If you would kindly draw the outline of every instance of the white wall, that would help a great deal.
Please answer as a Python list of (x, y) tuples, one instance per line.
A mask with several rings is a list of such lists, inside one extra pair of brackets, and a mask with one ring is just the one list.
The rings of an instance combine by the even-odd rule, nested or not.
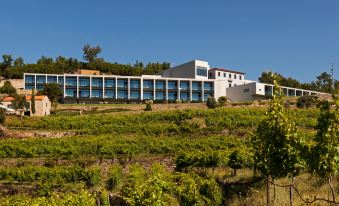
[(227, 97), (229, 97), (231, 101), (235, 102), (248, 101), (252, 101), (253, 99), (253, 95), (255, 95), (257, 91), (256, 83), (255, 82), (253, 83), (245, 84), (234, 87), (228, 87), (226, 90)]

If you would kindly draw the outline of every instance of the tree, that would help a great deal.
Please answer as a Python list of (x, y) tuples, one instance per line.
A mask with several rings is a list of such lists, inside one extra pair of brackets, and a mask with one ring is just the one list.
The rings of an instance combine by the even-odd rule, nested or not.
[(249, 159), (248, 155), (244, 150), (240, 150), (238, 149), (231, 153), (231, 155), (229, 157), (228, 166), (232, 168), (234, 170), (233, 174), (235, 177), (237, 173), (237, 169), (240, 169), (250, 165), (249, 163)]
[(3, 64), (5, 67), (9, 67), (12, 66), (13, 60), (12, 56), (8, 54), (3, 54), (5, 55), (2, 55), (3, 60)]
[(332, 77), (331, 74), (324, 72), (322, 72), (319, 76), (315, 77), (317, 78), (316, 82), (317, 88), (318, 86), (319, 91), (330, 93), (332, 93), (333, 89), (332, 87), (333, 83)]
[(23, 67), (24, 65), (24, 59), (21, 57), (19, 57), (15, 59), (14, 62), (14, 67)]
[(312, 96), (306, 95), (304, 96), (300, 96), (297, 100), (297, 107), (300, 108), (305, 108), (307, 109), (312, 106), (315, 106), (317, 102), (318, 98), (317, 96)]
[(35, 93), (33, 88), (32, 87), (31, 101), (31, 111), (33, 115), (36, 113), (35, 106)]
[(302, 146), (302, 141), (297, 133), (296, 124), (289, 119), (285, 110), (282, 91), (276, 80), (274, 80), (274, 92), (272, 100), (271, 98), (269, 109), (266, 114), (264, 119), (258, 126), (251, 140), (252, 144), (254, 161), (254, 169), (258, 171), (267, 178), (267, 203), (269, 204), (270, 200), (269, 189), (270, 183), (270, 179), (274, 180), (288, 176), (294, 178), (304, 166), (305, 162), (302, 158), (301, 154)]
[(89, 62), (94, 62), (97, 58), (97, 56), (100, 52), (101, 53), (102, 50), (100, 46), (93, 47), (92, 48), (90, 44), (86, 44), (83, 48), (83, 54), (84, 52), (83, 58)]
[(60, 100), (62, 96), (62, 91), (59, 84), (55, 83), (49, 83), (44, 85), (43, 94), (48, 96), (49, 99), (52, 103), (52, 107), (55, 102)]
[(13, 96), (14, 100), (12, 100), (12, 105), (14, 109), (19, 110), (20, 114), (20, 118), (22, 119), (23, 114), (26, 109), (27, 109), (29, 105), (27, 101), (26, 102), (26, 98), (25, 95), (21, 95), (17, 94)]
[(339, 172), (339, 135), (339, 102), (338, 98), (335, 98), (336, 105), (335, 109), (331, 109), (331, 104), (327, 101), (323, 101), (320, 108), (320, 115), (318, 118), (318, 123), (316, 127), (317, 131), (315, 138), (315, 145), (312, 149), (311, 168), (313, 172), (323, 178), (327, 178), (330, 188), (332, 192), (333, 201), (335, 201), (335, 196), (333, 188), (331, 182), (333, 176)]
[(218, 104), (215, 99), (214, 97), (209, 96), (207, 100), (206, 105), (208, 108), (213, 109), (217, 107), (218, 105)]
[(10, 81), (6, 80), (4, 83), (4, 85), (0, 88), (0, 92), (4, 94), (8, 94), (8, 95), (12, 96), (16, 94), (16, 90), (15, 87), (13, 87)]

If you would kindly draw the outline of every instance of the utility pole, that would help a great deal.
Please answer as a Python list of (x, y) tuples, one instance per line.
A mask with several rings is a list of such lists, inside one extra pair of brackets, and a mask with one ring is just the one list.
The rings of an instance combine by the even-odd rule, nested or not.
[(331, 71), (332, 81), (332, 86), (333, 92), (335, 88), (334, 85), (335, 87), (334, 80), (334, 63), (332, 63)]

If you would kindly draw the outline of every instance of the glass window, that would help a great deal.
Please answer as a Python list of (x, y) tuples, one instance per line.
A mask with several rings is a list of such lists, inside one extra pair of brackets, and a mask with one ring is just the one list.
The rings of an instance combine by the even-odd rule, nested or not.
[(35, 82), (35, 76), (27, 76), (29, 75), (25, 76), (25, 83), (32, 84), (36, 83)]
[(183, 90), (189, 90), (189, 82), (180, 82), (180, 89)]
[(242, 75), (239, 75), (239, 79), (242, 80)]
[(171, 90), (176, 90), (177, 88), (177, 82), (175, 81), (168, 81), (168, 89)]
[(39, 76), (35, 77), (37, 78), (37, 84), (45, 84), (46, 82), (46, 76)]
[(238, 78), (237, 77), (235, 73), (234, 75), (234, 79)]
[(128, 95), (127, 91), (118, 91), (117, 98), (120, 99), (128, 99)]
[(153, 89), (153, 80), (143, 80), (143, 88), (146, 89)]
[(210, 72), (209, 74), (209, 78), (212, 78), (212, 73)]
[(77, 78), (75, 77), (66, 77), (66, 86), (74, 86), (74, 88), (77, 84)]
[(139, 89), (140, 87), (140, 80), (132, 80), (131, 78), (130, 83), (130, 88), (133, 89)]
[(115, 79), (105, 79), (105, 87), (108, 88), (115, 88)]
[(79, 77), (79, 87), (89, 87), (90, 85), (90, 78), (83, 77)]
[(229, 78), (232, 78), (231, 74), (229, 74)]
[(208, 94), (204, 94), (204, 101), (208, 101), (207, 100), (209, 96), (210, 98), (211, 94), (206, 93)]
[(57, 76), (47, 76), (47, 83), (57, 83)]
[(66, 91), (65, 96), (68, 97), (77, 97), (76, 90), (74, 89), (66, 89)]
[(165, 81), (156, 81), (156, 89), (165, 89)]
[(205, 67), (197, 67), (196, 70), (196, 74), (199, 76), (203, 76), (207, 77), (207, 68)]
[(103, 85), (103, 79), (101, 78), (92, 78), (92, 87), (102, 87)]
[(176, 100), (177, 100), (177, 92), (168, 92), (168, 100), (173, 100), (171, 101)]
[(127, 88), (128, 84), (127, 79), (118, 79), (117, 86), (119, 88)]
[(156, 100), (165, 100), (165, 93), (163, 92), (156, 92)]
[(192, 101), (200, 101), (201, 100), (200, 97), (200, 93), (194, 92), (192, 94)]
[(229, 87), (232, 87), (231, 83), (229, 83)]
[(109, 90), (105, 90), (105, 98), (111, 98), (111, 99), (115, 98), (115, 91)]
[(185, 93), (180, 93), (180, 99), (183, 100), (187, 100), (185, 101), (189, 100), (189, 93), (187, 93), (183, 92)]
[(34, 88), (34, 85), (25, 85), (25, 89), (28, 90), (30, 90)]
[(213, 83), (209, 82), (204, 82), (204, 90), (207, 91), (213, 91)]
[(201, 86), (200, 82), (192, 82), (192, 90), (201, 90)]
[(219, 78), (221, 74), (219, 71), (218, 74)]
[(153, 92), (144, 92), (143, 95), (143, 99), (148, 100), (153, 99)]
[(90, 96), (90, 90), (79, 90), (79, 97), (82, 98), (89, 98)]
[(226, 73), (224, 73), (224, 77), (226, 77)]
[(96, 90), (92, 90), (92, 98), (102, 98), (103, 97), (103, 93), (102, 90), (94, 89)]
[(140, 99), (140, 91), (131, 91), (130, 95), (130, 99)]
[(63, 85), (64, 79), (64, 77), (62, 76), (58, 76), (58, 83)]

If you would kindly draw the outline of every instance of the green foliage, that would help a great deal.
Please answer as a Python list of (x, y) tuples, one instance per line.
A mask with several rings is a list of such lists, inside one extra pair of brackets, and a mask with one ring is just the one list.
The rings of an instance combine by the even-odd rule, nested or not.
[(218, 102), (219, 106), (226, 106), (226, 105), (229, 100), (229, 98), (225, 96), (221, 96), (218, 98)]
[(0, 108), (0, 124), (4, 124), (6, 119), (6, 109), (2, 108)]
[(19, 195), (0, 197), (0, 201), (2, 206), (16, 206), (35, 205), (54, 206), (58, 205), (59, 206), (66, 206), (73, 205), (82, 206), (95, 205), (95, 195), (89, 193), (88, 191), (83, 190), (78, 193), (66, 193), (62, 194), (58, 193), (52, 193), (50, 197), (42, 197), (32, 198), (27, 196), (21, 195)]
[(28, 108), (29, 107), (29, 103), (26, 100), (26, 99), (25, 95), (21, 95), (17, 94), (13, 96), (14, 100), (12, 101), (12, 105), (14, 109), (19, 109), (23, 110)]
[(296, 176), (304, 166), (304, 161), (301, 157), (301, 149), (302, 141), (298, 135), (295, 125), (286, 114), (280, 87), (275, 82), (273, 99), (271, 100), (269, 109), (263, 121), (259, 125), (252, 138), (252, 143), (255, 169), (260, 171), (264, 176), (270, 176), (274, 179), (289, 176)]
[(15, 87), (13, 86), (12, 85), (10, 81), (6, 80), (4, 83), (4, 85), (0, 88), (0, 92), (4, 94), (9, 94), (11, 96), (15, 95), (17, 93)]
[(320, 115), (318, 119), (318, 123), (316, 127), (317, 131), (315, 138), (315, 144), (311, 151), (311, 168), (313, 172), (322, 177), (326, 177), (328, 178), (338, 173), (339, 169), (339, 133), (339, 104), (337, 99), (335, 109), (331, 109), (331, 104), (327, 101), (322, 102), (320, 109), (321, 110)]
[(234, 175), (236, 175), (236, 170), (239, 169), (246, 167), (251, 167), (252, 165), (252, 158), (253, 158), (249, 152), (244, 150), (245, 149), (238, 149), (234, 151), (229, 155), (229, 160), (227, 165), (233, 169), (234, 169)]
[(107, 187), (110, 191), (111, 190), (121, 183), (123, 179), (123, 170), (121, 166), (122, 165), (113, 165), (110, 169), (109, 174), (109, 178), (107, 182)]
[(207, 100), (206, 105), (209, 109), (213, 109), (217, 107), (218, 105), (218, 104), (215, 99), (216, 98), (212, 97), (209, 96)]
[(92, 45), (86, 44), (83, 48), (83, 54), (84, 52), (83, 58), (89, 62), (95, 62), (93, 61), (97, 60), (97, 56), (102, 50), (100, 46), (92, 47), (90, 46)]
[(152, 111), (152, 107), (153, 101), (152, 100), (148, 100), (147, 102), (146, 100), (146, 104), (145, 111)]
[(318, 99), (318, 97), (316, 96), (311, 96), (305, 95), (307, 96), (300, 96), (297, 100), (297, 107), (300, 108), (304, 108), (308, 109), (309, 107), (316, 106)]
[(47, 96), (48, 96), (49, 99), (52, 103), (56, 101), (55, 100), (59, 101), (61, 99), (62, 95), (62, 90), (59, 84), (55, 83), (49, 83), (44, 85), (43, 94)]
[(31, 110), (32, 114), (35, 114), (36, 113), (35, 102), (35, 93), (34, 89), (32, 89), (31, 100)]

